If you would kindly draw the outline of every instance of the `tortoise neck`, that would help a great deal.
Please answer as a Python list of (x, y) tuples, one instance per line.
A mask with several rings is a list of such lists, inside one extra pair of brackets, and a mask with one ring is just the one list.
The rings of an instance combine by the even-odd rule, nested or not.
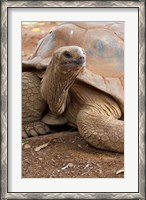
[(69, 88), (71, 87), (75, 80), (78, 74), (74, 73), (64, 73), (58, 70), (58, 66), (53, 64), (53, 62), (51, 62), (46, 71), (42, 80), (41, 90), (42, 96), (47, 103), (48, 103), (50, 111), (55, 114), (61, 114), (64, 112), (66, 105), (68, 93)]

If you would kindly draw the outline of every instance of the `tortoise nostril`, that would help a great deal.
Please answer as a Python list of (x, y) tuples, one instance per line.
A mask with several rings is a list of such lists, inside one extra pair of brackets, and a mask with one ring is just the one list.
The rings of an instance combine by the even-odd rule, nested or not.
[(84, 60), (85, 58), (86, 57), (82, 56), (81, 55), (80, 60)]
[(78, 63), (81, 64), (83, 64), (85, 62), (86, 58), (84, 56), (80, 56), (78, 59)]

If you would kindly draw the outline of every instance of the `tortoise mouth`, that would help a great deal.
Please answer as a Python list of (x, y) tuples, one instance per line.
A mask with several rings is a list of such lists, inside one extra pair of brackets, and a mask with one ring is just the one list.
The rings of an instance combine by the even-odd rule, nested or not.
[(80, 67), (85, 66), (86, 62), (86, 60), (73, 60), (71, 61), (63, 62), (60, 64), (65, 66), (68, 65), (71, 67), (72, 66)]

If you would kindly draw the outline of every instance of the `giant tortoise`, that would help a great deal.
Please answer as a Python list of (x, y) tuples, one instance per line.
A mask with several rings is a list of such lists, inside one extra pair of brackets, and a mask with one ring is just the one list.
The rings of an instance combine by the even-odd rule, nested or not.
[(54, 27), (44, 38), (40, 40), (36, 49), (31, 59), (22, 62), (23, 73), (22, 78), (23, 83), (22, 88), (23, 109), (22, 116), (23, 128), (22, 132), (24, 137), (40, 135), (49, 132), (49, 128), (46, 124), (52, 123), (51, 118), (54, 117), (54, 123), (62, 123), (66, 122), (77, 127), (80, 135), (89, 143), (95, 147), (101, 149), (118, 152), (124, 152), (124, 122), (123, 118), (124, 114), (124, 48), (123, 27), (123, 23), (113, 22), (67, 22)]

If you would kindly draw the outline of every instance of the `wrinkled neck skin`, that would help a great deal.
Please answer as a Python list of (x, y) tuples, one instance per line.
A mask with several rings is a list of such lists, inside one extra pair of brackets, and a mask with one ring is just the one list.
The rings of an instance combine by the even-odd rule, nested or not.
[(65, 110), (67, 101), (68, 93), (69, 88), (72, 86), (78, 74), (80, 73), (81, 69), (79, 70), (72, 70), (68, 71), (62, 70), (62, 72), (58, 65), (55, 61), (54, 63), (53, 58), (46, 71), (42, 80), (41, 90), (42, 96), (47, 103), (48, 103), (50, 111), (54, 114), (58, 115), (62, 114)]

